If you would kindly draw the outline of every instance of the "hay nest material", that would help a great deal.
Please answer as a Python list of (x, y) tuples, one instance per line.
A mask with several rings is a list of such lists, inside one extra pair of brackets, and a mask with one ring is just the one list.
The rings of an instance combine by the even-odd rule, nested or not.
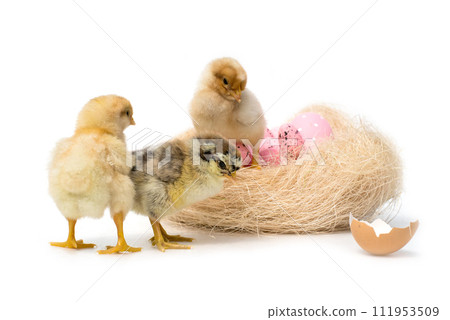
[(292, 161), (286, 166), (267, 166), (260, 170), (250, 169), (240, 171), (236, 183), (228, 183), (224, 190), (216, 196), (194, 205), (172, 217), (171, 220), (191, 227), (227, 232), (264, 233), (320, 233), (340, 231), (349, 229), (349, 213), (356, 218), (370, 219), (377, 215), (392, 212), (398, 202), (401, 191), (402, 170), (398, 154), (389, 140), (364, 121), (351, 119), (340, 111), (324, 106), (311, 106), (301, 111), (319, 113), (328, 121), (333, 129), (333, 138), (319, 144), (318, 148), (325, 163), (321, 165), (314, 161), (308, 161), (299, 166)]

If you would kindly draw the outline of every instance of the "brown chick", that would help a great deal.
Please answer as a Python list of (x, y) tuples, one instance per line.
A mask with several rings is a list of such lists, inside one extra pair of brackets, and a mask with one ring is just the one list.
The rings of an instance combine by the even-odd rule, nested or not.
[(190, 114), (193, 120), (193, 124), (198, 132), (216, 132), (229, 139), (235, 139), (240, 142), (244, 139), (248, 139), (250, 143), (255, 146), (264, 136), (264, 131), (266, 127), (266, 123), (261, 106), (254, 94), (246, 88), (247, 80), (247, 75), (245, 71), (238, 61), (232, 58), (221, 58), (212, 61), (206, 67), (200, 79), (199, 85), (190, 105)]
[(49, 169), (49, 191), (58, 208), (68, 221), (69, 225), (69, 234), (66, 242), (51, 242), (52, 246), (78, 249), (83, 248), (92, 248), (95, 244), (87, 244), (75, 239), (75, 225), (78, 219), (85, 217), (98, 218), (102, 217), (105, 210), (108, 206), (117, 228), (118, 238), (117, 245), (98, 252), (100, 253), (133, 252), (140, 251), (140, 248), (134, 248), (127, 245), (123, 232), (123, 222), (126, 215), (132, 207), (135, 193), (133, 184), (128, 175), (130, 170), (126, 163), (126, 151), (125, 138), (123, 132), (126, 127), (135, 124), (133, 117), (133, 110), (129, 101), (124, 98), (114, 95), (96, 97), (87, 103), (79, 114), (75, 132), (72, 137), (63, 139), (57, 143)]

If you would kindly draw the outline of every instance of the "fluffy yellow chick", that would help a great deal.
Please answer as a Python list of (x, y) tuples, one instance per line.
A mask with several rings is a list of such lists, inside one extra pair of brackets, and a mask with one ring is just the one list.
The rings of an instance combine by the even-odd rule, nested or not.
[(86, 104), (79, 114), (74, 135), (58, 142), (54, 151), (49, 170), (49, 191), (58, 208), (68, 221), (69, 225), (69, 234), (66, 242), (50, 242), (52, 246), (78, 249), (83, 248), (92, 248), (95, 244), (87, 244), (75, 239), (75, 225), (78, 219), (85, 217), (98, 218), (102, 217), (106, 208), (110, 208), (111, 215), (117, 227), (118, 238), (117, 245), (106, 250), (100, 250), (99, 253), (134, 252), (140, 251), (140, 248), (134, 248), (127, 245), (123, 232), (123, 222), (126, 215), (132, 207), (135, 193), (133, 184), (128, 175), (130, 170), (126, 163), (126, 146), (123, 131), (130, 125), (134, 125), (133, 110), (129, 100), (115, 95), (99, 96), (91, 100)]
[(229, 139), (235, 139), (239, 142), (243, 139), (247, 139), (255, 146), (264, 136), (264, 131), (266, 127), (266, 123), (261, 106), (254, 94), (246, 88), (247, 80), (247, 75), (245, 71), (238, 61), (232, 58), (220, 58), (209, 63), (201, 76), (198, 88), (190, 104), (190, 114), (193, 120), (193, 124), (198, 132), (202, 132), (206, 131), (218, 133)]
[(179, 244), (173, 241), (190, 241), (194, 239), (178, 236), (168, 235), (159, 222), (163, 218), (174, 214), (190, 205), (219, 193), (222, 189), (224, 180), (234, 176), (236, 172), (242, 165), (239, 151), (225, 139), (218, 135), (200, 134), (195, 137), (186, 137), (176, 138), (154, 149), (146, 149), (133, 152), (134, 165), (130, 175), (136, 187), (136, 194), (134, 208), (135, 212), (149, 217), (155, 235), (151, 240), (153, 245), (161, 251), (168, 249), (189, 249), (189, 246)]

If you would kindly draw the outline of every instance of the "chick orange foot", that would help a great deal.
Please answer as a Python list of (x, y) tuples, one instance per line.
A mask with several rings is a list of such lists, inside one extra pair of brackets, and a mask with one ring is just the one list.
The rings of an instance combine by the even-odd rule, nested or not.
[(116, 246), (113, 247), (108, 245), (106, 250), (102, 250), (96, 251), (100, 254), (108, 254), (124, 252), (140, 252), (142, 248), (137, 248), (129, 246), (126, 241), (124, 237), (123, 228), (124, 215), (123, 212), (119, 212), (113, 216), (113, 219), (115, 223), (117, 229), (117, 233), (118, 239)]
[[(179, 235), (167, 235), (162, 237), (165, 242), (171, 242), (173, 243), (178, 241), (179, 242), (191, 242), (195, 240), (194, 238), (183, 237)], [(155, 245), (156, 241), (155, 240), (155, 236), (148, 240), (152, 242), (152, 245)]]
[(50, 242), (50, 245), (58, 247), (61, 247), (75, 249), (94, 248), (95, 246), (95, 244), (87, 243), (83, 243), (83, 240), (68, 239), (67, 241), (63, 242)]
[(191, 247), (187, 245), (183, 245), (173, 242), (167, 242), (161, 239), (155, 241), (153, 245), (157, 247), (161, 252), (165, 252), (166, 249), (191, 249)]
[(149, 240), (152, 241), (152, 245), (157, 247), (160, 251), (165, 252), (166, 249), (191, 249), (191, 247), (187, 245), (182, 245), (171, 241), (185, 241), (190, 242), (194, 240), (193, 238), (188, 238), (182, 237), (178, 235), (174, 236), (168, 235), (159, 222), (150, 218), (150, 222), (154, 233), (154, 237)]
[(58, 247), (61, 247), (75, 249), (91, 248), (95, 247), (95, 244), (85, 244), (82, 239), (77, 241), (75, 238), (75, 227), (77, 220), (67, 218), (68, 223), (69, 231), (67, 240), (64, 242), (50, 242), (50, 245)]
[[(180, 242), (191, 242), (195, 240), (194, 238), (184, 237), (183, 237), (180, 235), (169, 235), (162, 226), (163, 225), (159, 225), (162, 236), (164, 241), (167, 242), (175, 242), (179, 241)], [(153, 246), (156, 244), (155, 237), (152, 237), (152, 238), (148, 240), (151, 241)]]
[(97, 252), (100, 254), (111, 254), (116, 253), (135, 252), (140, 252), (141, 250), (141, 248), (133, 247), (129, 246), (126, 242), (118, 242), (116, 246), (107, 246), (107, 249), (105, 250), (98, 250)]

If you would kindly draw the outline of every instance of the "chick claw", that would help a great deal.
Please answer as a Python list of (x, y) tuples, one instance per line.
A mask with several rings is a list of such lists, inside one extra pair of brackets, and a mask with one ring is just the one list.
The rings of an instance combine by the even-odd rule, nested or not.
[(50, 242), (50, 245), (60, 247), (75, 249), (94, 248), (95, 246), (95, 244), (87, 244), (83, 243), (83, 240), (79, 240), (71, 239), (64, 242)]
[[(191, 242), (195, 240), (194, 238), (184, 237), (183, 237), (180, 235), (169, 235), (159, 222), (155, 226), (155, 227), (159, 228), (162, 237), (165, 242), (174, 242), (178, 241), (183, 242)], [(151, 241), (153, 246), (155, 245), (155, 236), (148, 240)], [(155, 224), (156, 223), (151, 223), (153, 228), (153, 224)]]
[(129, 246), (126, 242), (122, 243), (119, 243), (115, 246), (107, 246), (107, 249), (105, 250), (98, 250), (97, 252), (100, 254), (106, 254), (130, 252), (140, 252), (141, 250), (141, 248), (133, 247)]
[(166, 249), (191, 249), (191, 247), (187, 245), (182, 245), (172, 241), (183, 241), (190, 242), (194, 240), (193, 238), (182, 237), (179, 235), (168, 235), (167, 233), (158, 221), (151, 218), (149, 218), (155, 236), (148, 240), (152, 242), (152, 246), (156, 246), (160, 251), (165, 252)]
[[(183, 242), (191, 242), (195, 240), (194, 238), (183, 237), (179, 235), (173, 235), (163, 234), (163, 238), (165, 242), (178, 242), (176, 241)], [(151, 241), (153, 246), (154, 246), (156, 242), (155, 240), (155, 236), (148, 240)]]
[(165, 252), (166, 249), (191, 249), (191, 247), (187, 245), (182, 245), (177, 243), (171, 242), (167, 242), (163, 240), (158, 240), (160, 241), (152, 241), (152, 245), (157, 247), (161, 252)]

